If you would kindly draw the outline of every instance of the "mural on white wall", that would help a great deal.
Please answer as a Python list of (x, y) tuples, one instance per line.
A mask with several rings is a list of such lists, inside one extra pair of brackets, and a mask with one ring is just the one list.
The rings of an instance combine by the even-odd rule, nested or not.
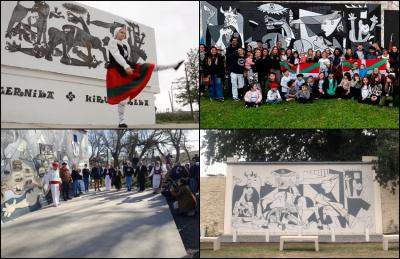
[[(102, 64), (106, 67), (108, 60), (106, 48), (115, 28), (120, 27), (127, 27), (127, 39), (131, 49), (131, 55), (130, 60), (135, 63), (141, 58), (146, 61), (147, 55), (143, 49), (144, 39), (146, 35), (141, 29), (139, 25), (135, 23), (127, 21), (123, 23), (115, 21), (108, 21), (96, 20), (100, 17), (92, 17), (90, 11), (80, 5), (73, 3), (68, 3), (59, 4), (51, 3), (51, 7), (46, 1), (34, 1), (34, 3), (22, 3), (19, 1), (16, 3), (9, 21), (5, 36), (7, 40), (5, 49), (10, 52), (21, 52), (36, 58), (44, 58), (49, 61), (53, 61), (53, 57), (60, 57), (58, 61), (66, 65), (77, 66), (81, 66), (93, 69)], [(105, 28), (109, 31), (108, 35), (97, 35), (92, 32), (94, 26)], [(98, 50), (102, 56), (96, 56), (92, 50)], [(62, 24), (51, 22), (55, 20), (62, 20)]]
[(325, 231), (330, 232), (332, 229), (337, 232), (363, 231), (367, 228), (374, 228), (374, 213), (371, 209), (372, 178), (364, 175), (359, 169), (347, 169), (340, 171), (329, 169), (322, 169), (296, 172), (284, 168), (260, 174), (254, 171), (246, 171), (238, 176), (233, 176), (232, 211), (232, 228), (268, 229), (272, 232), (309, 230), (314, 231)]
[(85, 132), (72, 130), (2, 130), (1, 136), (1, 220), (4, 222), (11, 220), (29, 212), (39, 209), (48, 202), (46, 196), (48, 189), (44, 181), (44, 177), (51, 165), (53, 161), (66, 161), (71, 168), (73, 164), (83, 167), (83, 163), (88, 163), (88, 151), (87, 136)]
[(318, 50), (353, 47), (358, 43), (367, 44), (380, 41), (380, 9), (379, 5), (364, 4), (360, 5), (354, 5), (322, 3), (280, 3), (239, 2), (223, 1), (201, 1), (201, 43), (210, 46), (214, 45), (224, 49), (229, 46), (229, 40), (233, 33), (237, 33), (242, 43), (246, 42), (253, 46), (256, 40), (261, 40), (268, 49), (272, 48), (279, 40), (284, 48), (290, 47), (300, 52), (305, 52), (309, 49)]

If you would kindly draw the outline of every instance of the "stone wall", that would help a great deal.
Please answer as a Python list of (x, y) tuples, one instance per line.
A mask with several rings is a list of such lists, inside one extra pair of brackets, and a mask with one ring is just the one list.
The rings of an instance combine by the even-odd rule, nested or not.
[(208, 229), (206, 231), (208, 236), (212, 236), (223, 233), (224, 225), (225, 189), (225, 176), (213, 176), (211, 177), (201, 177), (200, 196), (200, 225), (205, 227)]
[(398, 189), (397, 189), (395, 194), (392, 194), (389, 190), (382, 188), (381, 189), (382, 212), (383, 233), (399, 233), (399, 193)]

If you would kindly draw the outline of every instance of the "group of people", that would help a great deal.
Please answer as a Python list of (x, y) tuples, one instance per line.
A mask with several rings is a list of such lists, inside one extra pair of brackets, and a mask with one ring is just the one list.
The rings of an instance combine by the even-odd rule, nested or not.
[[(89, 170), (87, 163), (82, 170), (73, 164), (71, 172), (68, 165), (65, 161), (61, 165), (57, 162), (54, 162), (51, 169), (49, 169), (44, 179), (48, 189), (51, 193), (54, 205), (58, 208), (60, 201), (60, 192), (64, 201), (72, 200), (71, 196), (78, 197), (83, 193), (89, 192), (89, 188), (92, 184), (94, 191), (101, 191), (100, 187), (105, 183), (105, 190), (110, 191), (113, 185), (118, 192), (122, 187), (123, 177), (125, 180), (127, 192), (133, 191), (134, 179), (137, 178), (138, 192), (143, 192), (146, 187), (146, 179), (149, 179), (152, 184), (153, 190), (153, 194), (158, 194), (163, 190), (169, 192), (174, 197), (176, 202), (174, 208), (181, 214), (193, 215), (197, 204), (196, 199), (194, 195), (199, 192), (199, 181), (200, 173), (199, 158), (196, 154), (190, 163), (183, 166), (178, 162), (173, 163), (171, 154), (166, 156), (166, 165), (165, 167), (160, 157), (155, 157), (155, 161), (147, 166), (145, 160), (140, 161), (136, 158), (123, 162), (122, 168), (111, 166), (107, 164), (102, 165), (96, 161)], [(71, 193), (71, 185), (72, 187), (72, 196)]]
[[(296, 100), (302, 103), (311, 102), (316, 99), (353, 99), (362, 103), (393, 106), (394, 98), (398, 98), (399, 58), (399, 49), (391, 43), (388, 49), (383, 49), (376, 43), (368, 46), (367, 51), (362, 43), (358, 44), (354, 50), (350, 48), (343, 51), (339, 48), (322, 50), (324, 51), (310, 49), (305, 53), (296, 51), (289, 47), (285, 49), (279, 41), (269, 50), (265, 48), (262, 41), (257, 41), (257, 46), (253, 48), (250, 44), (246, 44), (245, 48), (241, 47), (240, 39), (237, 34), (233, 34), (228, 47), (224, 51), (213, 45), (208, 51), (202, 43), (199, 48), (200, 64), (200, 96), (207, 96), (212, 100), (223, 101), (226, 95), (231, 95), (233, 100), (239, 101), (243, 100), (246, 108), (253, 107), (259, 107), (262, 103), (273, 104)], [(297, 72), (295, 68), (302, 63), (314, 64), (315, 70), (307, 75)], [(386, 71), (379, 70), (379, 66), (372, 66), (366, 67), (366, 60), (372, 59), (385, 60)]]

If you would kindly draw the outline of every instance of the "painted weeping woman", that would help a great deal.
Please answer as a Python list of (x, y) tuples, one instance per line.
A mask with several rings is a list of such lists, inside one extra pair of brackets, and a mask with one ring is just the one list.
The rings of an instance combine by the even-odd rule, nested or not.
[(164, 66), (147, 63), (139, 64), (141, 63), (134, 64), (127, 59), (130, 55), (130, 48), (128, 43), (126, 40), (126, 32), (124, 27), (117, 27), (114, 31), (114, 38), (109, 43), (109, 64), (107, 68), (106, 82), (107, 90), (107, 97), (109, 105), (118, 105), (119, 124), (118, 128), (126, 128), (128, 127), (124, 121), (125, 117), (125, 107), (129, 100), (131, 100), (137, 96), (146, 86), (150, 79), (154, 71), (160, 71), (170, 69), (178, 69), (184, 61), (182, 60), (177, 63), (170, 65), (164, 65)]

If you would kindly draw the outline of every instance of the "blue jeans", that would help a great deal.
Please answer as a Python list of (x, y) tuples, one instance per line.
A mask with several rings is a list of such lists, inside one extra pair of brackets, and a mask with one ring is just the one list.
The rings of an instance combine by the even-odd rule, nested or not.
[(80, 193), (78, 193), (79, 184), (78, 180), (74, 181), (73, 182), (73, 190), (74, 196), (76, 196)]
[(221, 79), (216, 76), (218, 75), (211, 75), (209, 93), (209, 97), (212, 99), (223, 99), (223, 92), (222, 83)]
[(195, 194), (197, 192), (198, 186), (197, 180), (193, 178), (189, 178), (189, 186), (193, 194)]
[(266, 103), (273, 104), (277, 104), (281, 103), (282, 100), (280, 99), (277, 99), (273, 100), (267, 100)]
[(85, 187), (85, 192), (88, 192), (89, 184), (89, 178), (83, 178), (84, 183)]
[(126, 176), (126, 187), (128, 191), (131, 191), (132, 183), (132, 176)]

